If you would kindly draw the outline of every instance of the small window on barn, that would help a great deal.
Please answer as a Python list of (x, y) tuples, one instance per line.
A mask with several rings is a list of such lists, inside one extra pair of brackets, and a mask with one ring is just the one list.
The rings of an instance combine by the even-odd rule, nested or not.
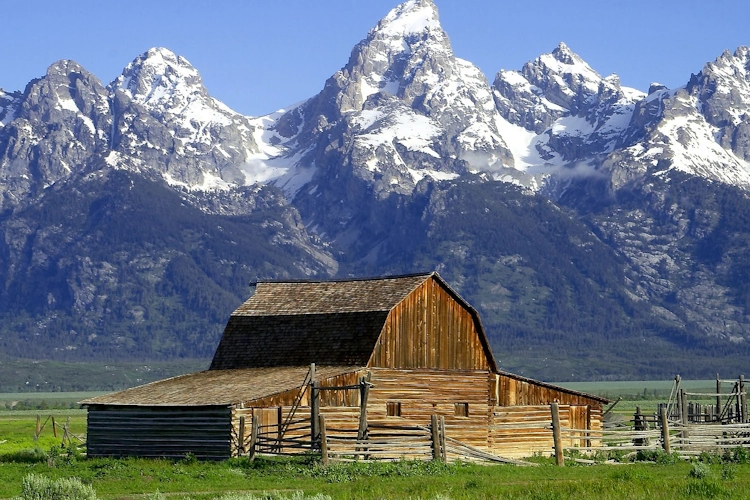
[(469, 415), (469, 407), (468, 403), (455, 403), (454, 406), (455, 416), (460, 417), (468, 417)]
[(387, 416), (392, 417), (400, 417), (401, 415), (401, 402), (387, 402)]

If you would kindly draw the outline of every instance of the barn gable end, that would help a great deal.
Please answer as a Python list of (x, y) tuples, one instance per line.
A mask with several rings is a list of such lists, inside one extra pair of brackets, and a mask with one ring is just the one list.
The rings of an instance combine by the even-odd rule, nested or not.
[(370, 367), (405, 369), (472, 370), (488, 370), (495, 367), (495, 363), (477, 315), (470, 306), (453, 291), (437, 275), (433, 274), (391, 309), (368, 363)]

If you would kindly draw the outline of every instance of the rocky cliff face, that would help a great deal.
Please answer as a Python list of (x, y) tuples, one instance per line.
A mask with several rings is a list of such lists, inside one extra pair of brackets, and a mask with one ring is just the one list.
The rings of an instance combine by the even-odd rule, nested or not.
[(72, 61), (61, 61), (50, 66), (45, 76), (29, 84), (22, 96), (15, 95), (4, 108), (4, 126), (0, 130), (0, 209), (23, 203), (42, 193), (44, 189), (82, 169), (94, 155), (104, 152), (109, 147), (109, 139), (105, 131), (111, 127), (111, 117), (106, 91), (98, 79)]

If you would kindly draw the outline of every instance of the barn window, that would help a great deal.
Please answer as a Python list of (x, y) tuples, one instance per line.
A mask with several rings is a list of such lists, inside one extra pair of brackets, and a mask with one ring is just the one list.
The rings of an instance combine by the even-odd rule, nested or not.
[(387, 416), (392, 417), (400, 417), (401, 415), (401, 402), (387, 402)]
[(456, 403), (454, 404), (454, 408), (455, 416), (460, 417), (468, 417), (469, 415), (469, 407), (468, 403), (462, 402), (464, 403)]

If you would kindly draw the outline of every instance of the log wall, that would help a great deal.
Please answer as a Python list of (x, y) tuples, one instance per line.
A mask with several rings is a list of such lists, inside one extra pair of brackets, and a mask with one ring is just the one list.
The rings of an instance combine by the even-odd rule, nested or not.
[[(367, 409), (367, 420), (369, 425), (429, 425), (432, 414), (445, 417), (447, 435), (471, 445), (484, 449), (488, 449), (489, 383), (489, 377), (494, 376), (485, 371), (398, 370), (375, 368), (370, 370), (372, 387), (369, 393)], [(321, 414), (325, 415), (330, 435), (350, 436), (356, 433), (359, 423), (359, 396), (357, 391), (356, 405), (342, 406), (333, 395), (326, 397), (327, 391), (321, 393)], [(253, 408), (249, 406), (243, 409), (235, 409), (233, 416), (234, 430), (233, 435), (239, 436), (239, 416), (245, 416), (245, 428), (241, 435), (250, 436)], [(261, 418), (261, 425), (276, 425), (275, 408), (271, 411), (257, 408), (256, 412)], [(267, 398), (252, 403), (253, 406), (293, 401), (292, 394), (283, 397)], [(387, 416), (388, 402), (401, 402), (401, 417)], [(342, 386), (357, 383), (364, 372), (345, 377), (339, 377)], [(456, 416), (456, 403), (468, 404), (469, 417)], [(310, 407), (306, 406), (297, 409), (294, 419), (310, 418)], [(281, 411), (283, 421), (291, 409), (291, 404), (284, 404)], [(289, 437), (300, 437), (308, 431), (305, 429), (287, 433)], [(353, 396), (349, 403), (356, 402)], [(326, 381), (326, 385), (334, 381)]]
[(229, 407), (212, 406), (202, 407), (151, 407), (90, 405), (87, 414), (87, 456), (92, 457), (118, 457), (131, 456), (180, 459), (189, 453), (200, 459), (224, 459), (231, 456), (232, 415)]
[[(473, 371), (405, 370), (396, 370), (381, 368), (372, 368), (371, 380), (374, 385), (370, 391), (368, 405), (368, 422), (377, 424), (400, 423), (416, 424), (428, 426), (432, 414), (445, 417), (447, 435), (471, 445), (486, 449), (488, 445), (489, 384), (487, 371)], [(401, 417), (387, 417), (387, 402), (401, 402)], [(468, 403), (469, 417), (456, 416), (456, 403)]]
[[(504, 375), (493, 374), (486, 371), (370, 368), (371, 386), (367, 408), (368, 425), (429, 425), (432, 414), (445, 417), (447, 436), (473, 446), (507, 457), (526, 457), (538, 452), (547, 452), (552, 448), (551, 417), (549, 403), (555, 401), (560, 402), (560, 414), (563, 427), (597, 430), (601, 429), (601, 405), (592, 399)], [(359, 422), (359, 390), (325, 391), (321, 393), (321, 413), (325, 416), (330, 435), (351, 437), (356, 434)], [(279, 423), (277, 406), (281, 406), (281, 419), (285, 421), (296, 395), (295, 391), (252, 402), (253, 406), (268, 406), (274, 408), (256, 410), (266, 430)], [(365, 370), (320, 381), (323, 386), (355, 385), (369, 370)], [(239, 416), (245, 415), (246, 427), (242, 434), (249, 439), (253, 408), (234, 409), (234, 435), (239, 436)], [(309, 427), (297, 425), (286, 434), (293, 439), (309, 439)], [(306, 394), (301, 407), (297, 409), (294, 420), (310, 419), (309, 399)], [(565, 446), (579, 446), (596, 445), (584, 433), (579, 438), (573, 439)], [(396, 417), (387, 415), (388, 403), (400, 403), (401, 416)], [(460, 411), (456, 404), (468, 404), (468, 417), (459, 416)]]
[(391, 310), (371, 357), (368, 366), (375, 367), (413, 369), (447, 369), (488, 370), (489, 366), (486, 352), (479, 336), (474, 316), (458, 302), (434, 279), (429, 279)]

